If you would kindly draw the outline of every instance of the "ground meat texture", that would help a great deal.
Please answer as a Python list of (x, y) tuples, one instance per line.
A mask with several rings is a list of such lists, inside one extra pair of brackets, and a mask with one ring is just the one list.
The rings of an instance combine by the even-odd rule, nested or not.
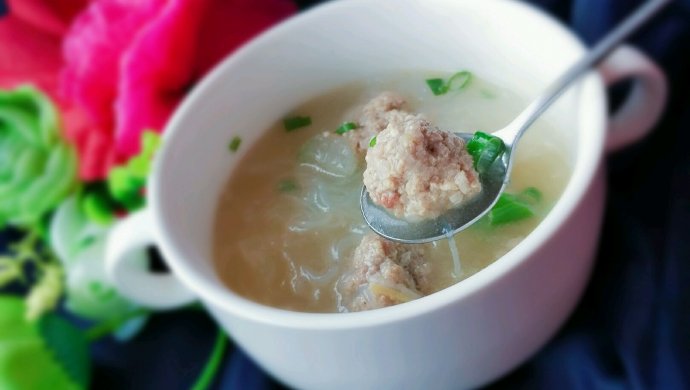
[(408, 114), (404, 109), (406, 105), (405, 99), (398, 95), (392, 92), (384, 92), (379, 95), (370, 101), (364, 106), (357, 122), (358, 126), (356, 130), (347, 132), (344, 135), (350, 142), (354, 150), (363, 157), (369, 147), (370, 140), (380, 132), (385, 129), (392, 118)]
[(402, 303), (432, 293), (429, 278), (431, 266), (425, 259), (423, 249), (419, 246), (401, 244), (386, 240), (373, 234), (364, 237), (354, 252), (351, 264), (352, 269), (342, 278), (339, 286), (343, 308), (348, 311), (363, 311)]
[(373, 201), (386, 209), (394, 216), (412, 221), (418, 221), (437, 217), (446, 211), (469, 200), (481, 191), (481, 185), (477, 173), (474, 169), (472, 157), (468, 154), (463, 140), (451, 134), (433, 127), (429, 122), (419, 115), (407, 114), (391, 117), (386, 128), (378, 134), (376, 145), (368, 150), (366, 156), (367, 166), (363, 176), (364, 183)]

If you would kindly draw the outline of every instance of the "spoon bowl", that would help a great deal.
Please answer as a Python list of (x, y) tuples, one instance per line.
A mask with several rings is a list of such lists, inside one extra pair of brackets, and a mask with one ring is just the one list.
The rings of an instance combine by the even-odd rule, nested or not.
[[(430, 242), (452, 235), (469, 227), (491, 210), (509, 182), (509, 173), (511, 149), (507, 149), (498, 160), (493, 163), (489, 171), (484, 175), (480, 176), (482, 191), (466, 203), (461, 206), (449, 210), (438, 218), (414, 222), (394, 217), (382, 207), (374, 203), (367, 192), (366, 187), (362, 187), (360, 203), (362, 213), (367, 224), (378, 234), (387, 239), (399, 242), (414, 244)], [(467, 143), (474, 135), (469, 133), (453, 133), (458, 137), (462, 139)]]
[[(375, 204), (369, 195), (365, 186), (362, 189), (360, 200), (361, 211), (366, 222), (374, 232), (389, 240), (409, 244), (416, 244), (430, 242), (451, 236), (469, 227), (490, 211), (505, 189), (509, 181), (516, 145), (526, 130), (577, 80), (594, 66), (598, 64), (614, 49), (673, 0), (649, 0), (605, 37), (585, 56), (573, 65), (508, 125), (504, 128), (492, 134), (502, 140), (506, 147), (505, 151), (480, 178), (482, 189), (480, 193), (468, 202), (448, 210), (437, 218), (416, 222), (412, 222), (394, 217), (383, 208)], [(474, 135), (466, 133), (454, 133), (467, 143)]]

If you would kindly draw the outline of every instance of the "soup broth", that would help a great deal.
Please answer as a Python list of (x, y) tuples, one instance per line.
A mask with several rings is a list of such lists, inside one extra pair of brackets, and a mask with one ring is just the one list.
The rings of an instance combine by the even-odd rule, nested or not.
[[(283, 120), (278, 121), (251, 148), (231, 174), (219, 202), (214, 232), (214, 255), (216, 269), (222, 281), (233, 291), (259, 303), (286, 309), (309, 312), (346, 312), (338, 285), (349, 264), (354, 250), (369, 230), (360, 214), (359, 203), (364, 161), (356, 155), (345, 141), (322, 133), (333, 132), (346, 122), (355, 120), (363, 105), (382, 91), (394, 91), (407, 99), (410, 111), (421, 113), (439, 128), (449, 131), (493, 131), (501, 128), (511, 121), (525, 105), (525, 99), (475, 77), (463, 88), (435, 97), (424, 82), (437, 74), (418, 71), (344, 86), (314, 99), (293, 110), (288, 116), (310, 117), (311, 125), (287, 131)], [(478, 272), (513, 248), (538, 225), (563, 190), (570, 174), (570, 168), (556, 133), (548, 123), (539, 120), (526, 134), (518, 149), (508, 191), (518, 192), (528, 187), (536, 187), (543, 194), (532, 218), (494, 227), (484, 219), (451, 239), (423, 245), (425, 254), (432, 265), (430, 277), (433, 291), (441, 290)], [(456, 249), (461, 261), (459, 267), (452, 254)]]

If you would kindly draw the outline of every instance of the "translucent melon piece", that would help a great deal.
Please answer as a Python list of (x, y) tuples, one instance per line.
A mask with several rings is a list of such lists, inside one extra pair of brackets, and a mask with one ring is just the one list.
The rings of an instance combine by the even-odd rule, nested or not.
[(359, 162), (357, 157), (346, 140), (342, 136), (327, 134), (320, 134), (308, 140), (303, 146), (298, 157), (300, 164), (311, 168), (322, 174), (337, 177), (347, 177), (352, 175), (358, 170)]

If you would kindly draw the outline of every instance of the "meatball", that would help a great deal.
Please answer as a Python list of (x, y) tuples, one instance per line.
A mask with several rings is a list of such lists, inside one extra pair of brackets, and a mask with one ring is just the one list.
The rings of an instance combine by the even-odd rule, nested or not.
[(369, 146), (370, 140), (380, 132), (385, 129), (392, 118), (407, 114), (403, 109), (406, 105), (405, 99), (398, 95), (392, 92), (384, 92), (379, 95), (367, 103), (363, 108), (358, 120), (358, 129), (355, 131), (350, 131), (344, 134), (353, 148), (359, 155), (363, 156), (366, 152)]
[(412, 221), (418, 221), (437, 217), (446, 211), (469, 200), (481, 191), (481, 184), (473, 167), (473, 159), (468, 153), (463, 140), (447, 132), (435, 128), (420, 115), (400, 114), (389, 118), (387, 127), (378, 134), (375, 146), (368, 149), (366, 156), (366, 168), (363, 179), (373, 201), (386, 209), (394, 216)]
[(349, 311), (363, 311), (402, 303), (432, 293), (429, 278), (431, 266), (425, 259), (423, 249), (419, 246), (401, 244), (386, 240), (373, 233), (364, 237), (354, 252), (350, 265), (353, 269), (341, 279), (339, 286), (343, 307)]

